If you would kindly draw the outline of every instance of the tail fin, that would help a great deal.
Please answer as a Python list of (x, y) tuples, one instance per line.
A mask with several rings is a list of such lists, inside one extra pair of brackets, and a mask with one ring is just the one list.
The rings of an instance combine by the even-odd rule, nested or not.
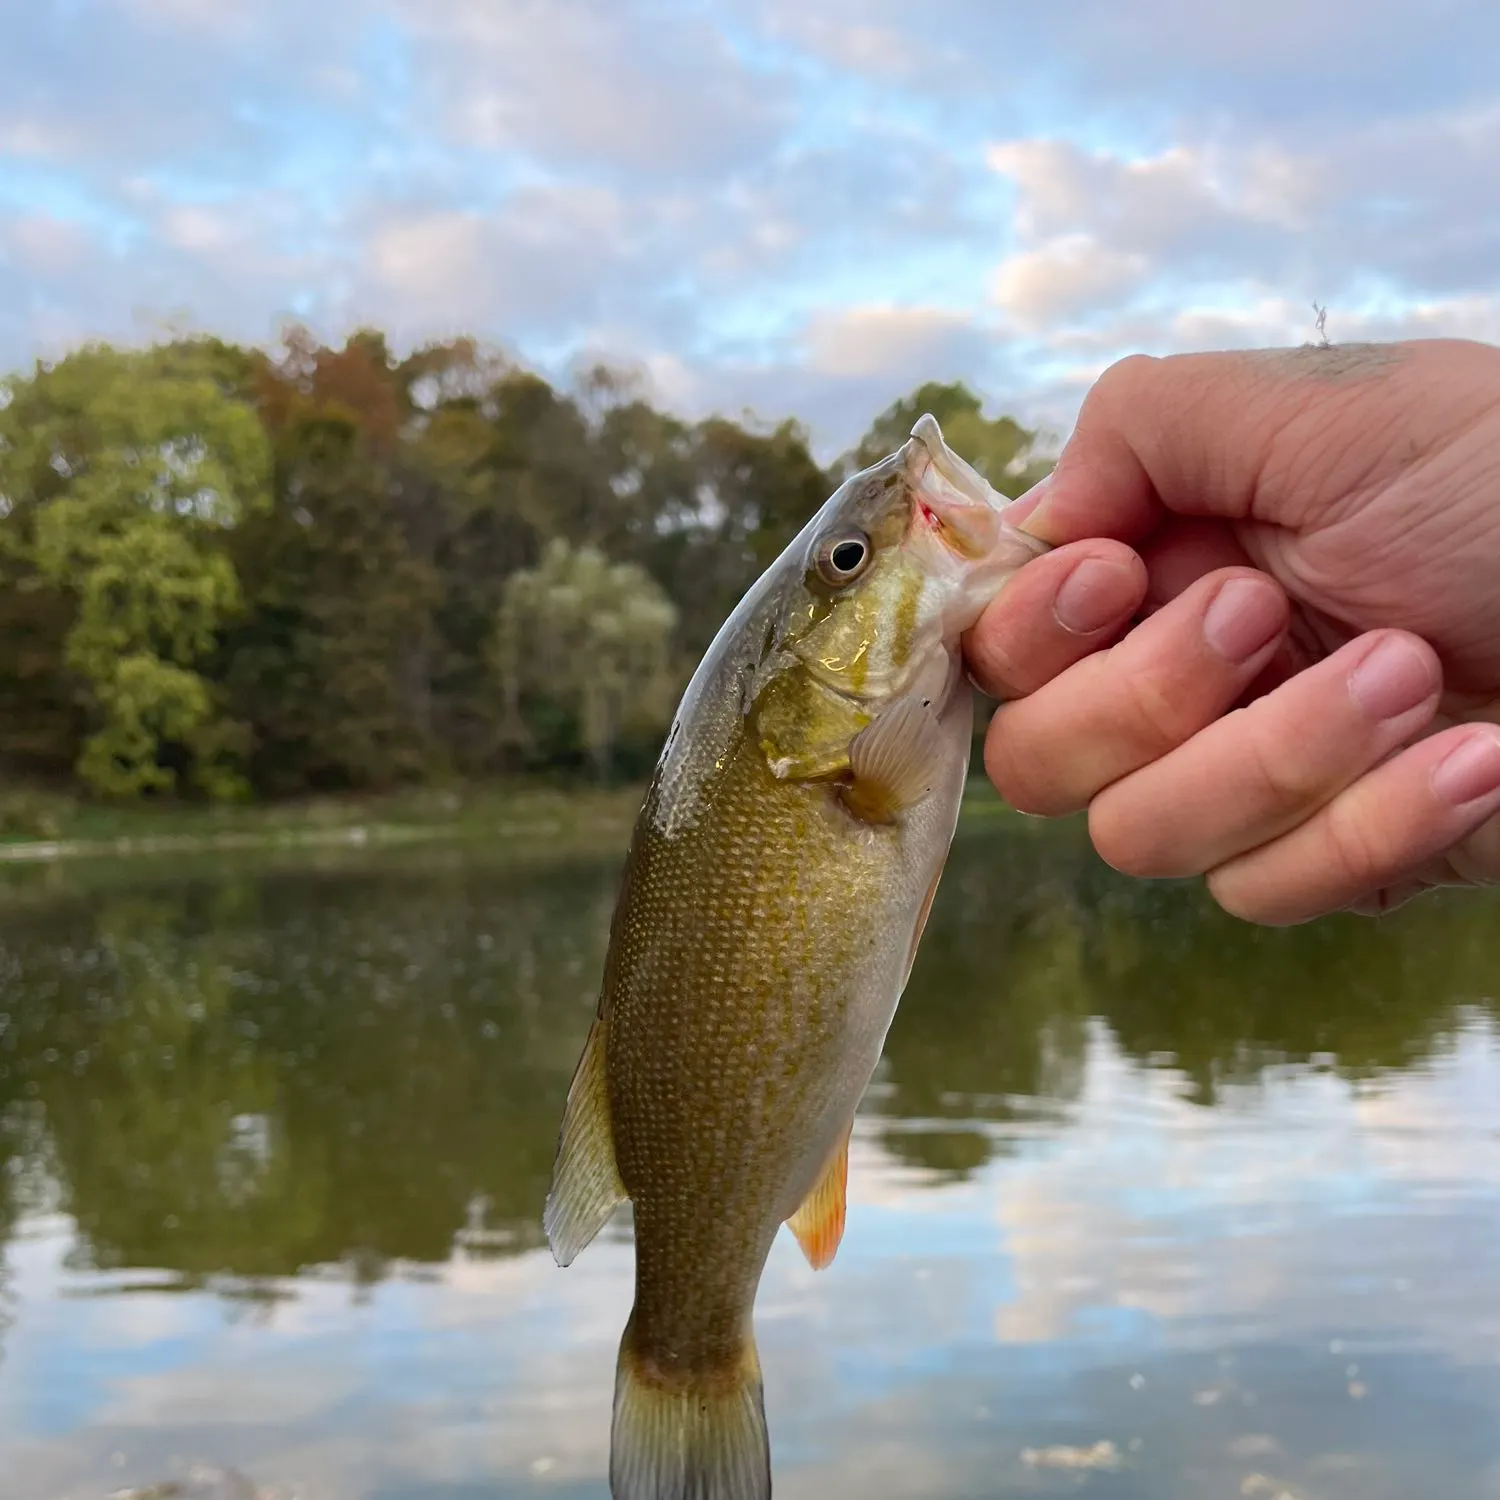
[(610, 1483), (613, 1500), (769, 1500), (771, 1493), (770, 1457), (758, 1355), (749, 1336), (738, 1370), (699, 1384), (661, 1384), (649, 1378), (633, 1350), (631, 1325), (626, 1328), (617, 1365), (611, 1444)]

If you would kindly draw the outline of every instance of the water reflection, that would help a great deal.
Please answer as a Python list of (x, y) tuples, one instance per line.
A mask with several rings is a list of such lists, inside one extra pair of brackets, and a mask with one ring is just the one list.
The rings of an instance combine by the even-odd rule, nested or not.
[[(1500, 1497), (1500, 927), (1484, 897), (1434, 902), (1377, 927), (1350, 920), (1267, 934), (1217, 915), (1190, 889), (1115, 881), (1088, 854), (1075, 829), (979, 824), (961, 836), (855, 1141), (849, 1233), (834, 1269), (816, 1278), (779, 1244), (758, 1310), (780, 1494), (994, 1494), (1406, 1496), (1418, 1488)], [(231, 1466), (302, 1497), (421, 1500), (601, 1493), (614, 1346), (629, 1298), (630, 1254), (619, 1226), (564, 1275), (546, 1257), (538, 1225), (561, 1104), (593, 1003), (615, 882), (614, 861), (516, 869), (425, 852), (325, 869), (15, 874), (0, 912), (0, 1465), (17, 1500), (54, 1500)]]

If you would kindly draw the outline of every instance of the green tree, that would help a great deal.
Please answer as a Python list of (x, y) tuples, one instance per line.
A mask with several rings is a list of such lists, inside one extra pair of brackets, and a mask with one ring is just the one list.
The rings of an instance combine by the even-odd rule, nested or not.
[(78, 774), (95, 790), (118, 797), (170, 790), (185, 769), (191, 781), (214, 797), (235, 796), (244, 786), (238, 773), (239, 737), (200, 667), (240, 605), (239, 583), (224, 549), (226, 535), (265, 503), (269, 468), (266, 441), (255, 413), (182, 344), (145, 352), (123, 352), (98, 344), (7, 383), (0, 418), (0, 492), (15, 541), (36, 577), (67, 595), (74, 609), (64, 648), (66, 667), (85, 691), (90, 730), (77, 761)]
[(470, 772), (493, 769), (502, 726), (489, 648), (507, 579), (519, 569), (535, 565), (547, 540), (557, 537), (579, 544), (609, 542), (611, 498), (594, 434), (577, 405), (540, 378), (457, 348), (428, 350), (408, 362), (407, 373), (418, 409), (404, 449), (404, 483), (409, 496), (423, 495), (431, 559), (440, 582), (433, 618), (435, 635), (430, 670), (433, 718), (456, 768)]
[(34, 562), (34, 512), (24, 506), (0, 516), (0, 763), (7, 771), (59, 779), (72, 775), (88, 730), (87, 710), (67, 668), (67, 639), (76, 611), (69, 592), (41, 573)]
[[(828, 496), (840, 476), (820, 467), (796, 421), (761, 427), (716, 417), (693, 424), (653, 406), (633, 377), (605, 367), (584, 370), (566, 390), (463, 337), (397, 356), (379, 330), (360, 329), (335, 348), (291, 327), (274, 357), (215, 339), (174, 339), (137, 354), (96, 346), (0, 387), (0, 768), (29, 774), (78, 776), (98, 790), (127, 795), (193, 785), (224, 796), (248, 786), (259, 795), (387, 786), (452, 773), (478, 775), (525, 763), (631, 767), (648, 747), (665, 712), (650, 697), (635, 718), (614, 706), (620, 690), (549, 648), (550, 682), (497, 676), (496, 629), (513, 578), (537, 570), (550, 543), (639, 569), (675, 607), (660, 681), (685, 674), (744, 591)], [(898, 447), (919, 411), (934, 410), (957, 448), (1014, 493), (1044, 470), (1031, 434), (1007, 418), (986, 419), (977, 395), (959, 385), (926, 385), (882, 414), (845, 467)]]
[(552, 540), (537, 568), (518, 571), (507, 582), (495, 631), (494, 656), (510, 741), (553, 758), (576, 747), (586, 752), (597, 774), (603, 777), (621, 740), (657, 736), (669, 722), (675, 681), (670, 669), (670, 641), (676, 621), (676, 607), (644, 570), (631, 563), (612, 563), (593, 547), (574, 548), (561, 538)]
[(844, 472), (854, 472), (896, 450), (905, 442), (918, 417), (930, 411), (938, 420), (951, 447), (983, 474), (1000, 493), (1013, 497), (1021, 494), (1051, 471), (1052, 460), (1034, 452), (1039, 436), (1008, 417), (985, 418), (980, 397), (962, 383), (926, 382), (909, 395), (898, 400), (877, 417), (857, 447), (844, 459)]

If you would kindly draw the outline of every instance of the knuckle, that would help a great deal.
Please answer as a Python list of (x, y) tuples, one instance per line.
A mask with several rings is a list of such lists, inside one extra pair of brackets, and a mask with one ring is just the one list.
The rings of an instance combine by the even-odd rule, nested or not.
[(1096, 381), (1084, 405), (1092, 403), (1097, 407), (1107, 408), (1119, 402), (1133, 400), (1142, 384), (1150, 381), (1162, 362), (1159, 358), (1146, 354), (1134, 353), (1116, 361), (1107, 367)]
[(1001, 722), (1006, 710), (1002, 707), (993, 716), (984, 742), (984, 763), (986, 774), (1004, 801), (1019, 812), (1032, 812), (1030, 789), (1025, 771), (1026, 759), (1016, 754), (1014, 737), (1009, 731), (1009, 721)]
[(1392, 873), (1389, 851), (1383, 847), (1370, 820), (1364, 817), (1362, 807), (1353, 802), (1335, 801), (1328, 806), (1323, 817), (1323, 844), (1327, 860), (1340, 885), (1352, 891), (1362, 892), (1384, 882)]
[(1075, 425), (1077, 434), (1084, 437), (1100, 432), (1107, 432), (1119, 426), (1121, 415), (1140, 403), (1144, 388), (1152, 379), (1161, 359), (1145, 354), (1131, 354), (1110, 364), (1094, 381), (1084, 396)]
[(1125, 672), (1116, 682), (1121, 696), (1122, 724), (1128, 726), (1129, 740), (1153, 760), (1182, 745), (1200, 726), (1198, 715), (1194, 713), (1189, 696), (1190, 684), (1186, 689), (1168, 685), (1168, 681), (1144, 672)]
[(1261, 806), (1283, 810), (1301, 808), (1318, 804), (1330, 791), (1326, 770), (1300, 748), (1303, 742), (1289, 725), (1282, 723), (1277, 733), (1266, 729), (1266, 714), (1253, 708), (1237, 711), (1225, 718), (1239, 718), (1244, 731), (1241, 742), (1246, 760), (1245, 777), (1253, 799)]

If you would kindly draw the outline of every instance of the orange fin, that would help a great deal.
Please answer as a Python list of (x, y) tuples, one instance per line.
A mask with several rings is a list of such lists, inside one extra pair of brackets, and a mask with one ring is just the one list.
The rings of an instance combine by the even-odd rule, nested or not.
[(593, 1023), (568, 1093), (551, 1188), (544, 1212), (544, 1225), (556, 1262), (565, 1267), (588, 1245), (627, 1195), (618, 1173), (610, 1122), (605, 1064), (607, 1024), (602, 1018)]
[(903, 811), (921, 802), (932, 790), (934, 772), (940, 763), (945, 740), (938, 718), (928, 702), (914, 696), (895, 700), (852, 740), (849, 750), (849, 765), (853, 780), (843, 791), (844, 802), (856, 816), (867, 822), (890, 822)]
[(817, 1182), (793, 1216), (787, 1222), (813, 1270), (821, 1270), (833, 1261), (845, 1227), (849, 1140), (852, 1122)]

